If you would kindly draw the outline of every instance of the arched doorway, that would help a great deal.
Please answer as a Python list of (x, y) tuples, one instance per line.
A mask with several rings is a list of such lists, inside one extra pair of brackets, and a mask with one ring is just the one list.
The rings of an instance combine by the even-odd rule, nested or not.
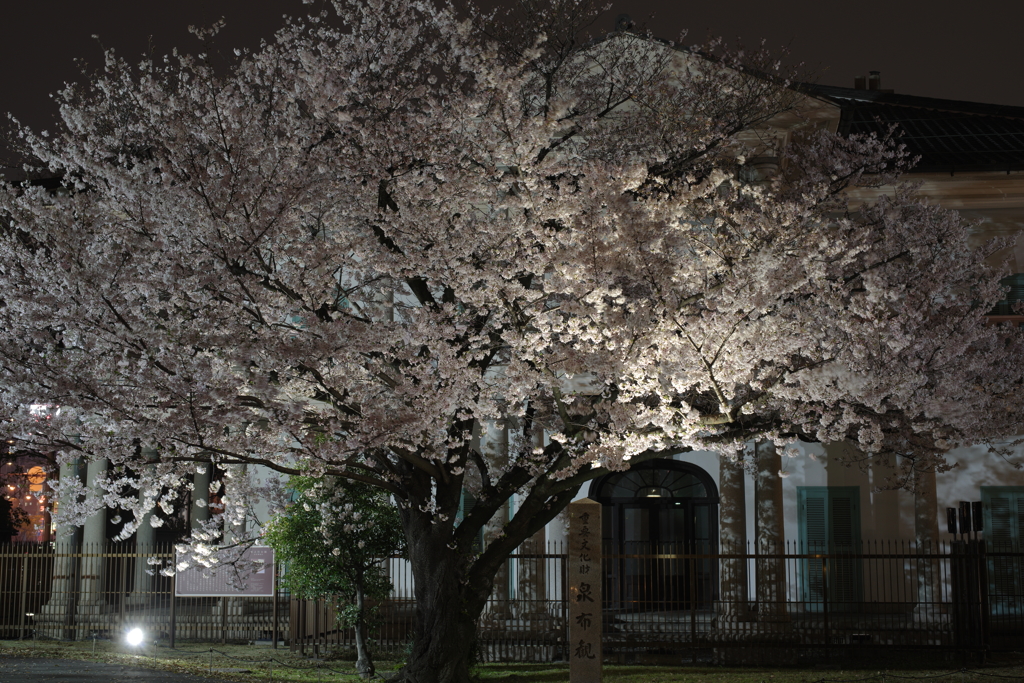
[(590, 488), (590, 498), (603, 504), (603, 545), (611, 557), (606, 564), (605, 584), (607, 607), (621, 611), (667, 612), (711, 607), (717, 587), (717, 561), (712, 558), (718, 548), (718, 492), (713, 480), (706, 472), (693, 464), (672, 460), (656, 460), (639, 464), (624, 472), (613, 473), (594, 481)]

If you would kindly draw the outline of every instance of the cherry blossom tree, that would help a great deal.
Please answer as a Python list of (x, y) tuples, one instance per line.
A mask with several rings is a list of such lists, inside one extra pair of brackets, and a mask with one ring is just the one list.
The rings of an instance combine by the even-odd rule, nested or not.
[[(904, 161), (896, 145), (872, 138), (842, 138), (806, 124), (788, 143), (778, 172), (767, 177), (747, 164), (760, 132), (803, 101), (769, 54), (686, 50), (625, 31), (588, 43), (580, 37), (594, 15), (583, 1), (528, 2), (517, 20), (402, 0), (338, 0), (335, 13), (289, 23), (258, 50), (240, 53), (227, 74), (218, 73), (202, 55), (177, 54), (133, 66), (109, 55), (102, 71), (60, 94), (62, 125), (52, 132), (20, 131), (41, 172), (63, 177), (59, 192), (32, 184), (2, 189), (0, 401), (23, 447), (111, 463), (91, 493), (64, 482), (65, 520), (81, 519), (100, 506), (143, 510), (166, 503), (212, 462), (228, 475), (219, 511), (192, 538), (190, 561), (205, 562), (213, 545), (239, 542), (246, 504), (281, 493), (254, 465), (285, 475), (340, 477), (388, 492), (398, 506), (416, 586), (417, 624), (411, 655), (398, 679), (417, 683), (466, 682), (476, 620), (507, 554), (557, 516), (587, 480), (643, 460), (689, 449), (714, 449), (731, 458), (751, 439), (851, 441), (870, 457), (891, 460), (904, 471), (941, 466), (949, 448), (1019, 431), (1024, 357), (1019, 331), (986, 325), (984, 316), (1002, 292), (985, 259), (998, 245), (972, 252), (959, 216), (912, 200), (911, 188), (852, 211), (843, 199), (846, 188), (891, 182)], [(474, 546), (480, 530), (512, 495), (519, 496), (514, 515), (481, 550)], [(61, 406), (45, 424), (31, 419), (29, 404)], [(477, 502), (463, 519), (457, 513), (465, 491)]]

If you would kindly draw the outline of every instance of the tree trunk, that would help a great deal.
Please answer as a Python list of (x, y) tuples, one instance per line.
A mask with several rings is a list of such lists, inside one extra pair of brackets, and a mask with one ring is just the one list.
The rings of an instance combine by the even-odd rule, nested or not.
[(367, 643), (367, 628), (365, 616), (365, 593), (361, 575), (355, 585), (356, 618), (354, 626), (357, 658), (355, 665), (356, 670), (361, 678), (370, 678), (376, 672)]
[(418, 537), (411, 535), (408, 551), (415, 581), (416, 623), (412, 650), (405, 665), (392, 680), (404, 683), (468, 683), (476, 642), (476, 622), (486, 602), (494, 576), (471, 579), (467, 576), (468, 561), (446, 546), (443, 534), (434, 535), (427, 532)]

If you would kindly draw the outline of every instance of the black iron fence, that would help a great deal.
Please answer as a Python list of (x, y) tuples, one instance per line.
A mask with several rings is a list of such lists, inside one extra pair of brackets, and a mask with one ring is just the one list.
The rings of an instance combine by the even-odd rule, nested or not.
[[(833, 657), (842, 650), (860, 655), (871, 650), (973, 653), (1018, 647), (1024, 635), (1024, 552), (1017, 544), (987, 549), (983, 543), (952, 542), (924, 549), (906, 541), (871, 541), (844, 548), (790, 543), (779, 547), (703, 548), (698, 544), (606, 544), (602, 570), (604, 584), (603, 631), (604, 653), (628, 661), (640, 655), (663, 655), (673, 661), (764, 661), (766, 649), (785, 654), (785, 662), (799, 657)], [(550, 543), (545, 553), (514, 553), (496, 578), (494, 590), (479, 621), (479, 656), (483, 661), (506, 660), (545, 661), (568, 658), (565, 550), (560, 544)], [(414, 624), (413, 580), (405, 562), (392, 560), (393, 598), (378, 606), (378, 623), (373, 636), (379, 650), (401, 649), (411, 640)], [(353, 646), (351, 631), (337, 627), (330, 601), (292, 601), (291, 646), (300, 650)]]
[[(850, 547), (804, 546), (713, 548), (692, 544), (629, 544), (606, 546), (602, 569), (604, 585), (603, 625), (605, 653), (623, 659), (661, 654), (673, 660), (740, 662), (768, 651), (814, 653), (833, 656), (837, 651), (898, 650), (977, 652), (1016, 647), (1024, 636), (1024, 552), (1020, 546), (957, 542), (922, 548), (910, 543), (877, 541)], [(132, 626), (142, 626), (153, 638), (238, 642), (287, 638), (293, 648), (314, 651), (354, 646), (352, 630), (339, 626), (332, 601), (291, 600), (285, 593), (273, 598), (173, 598), (172, 578), (154, 572), (149, 562), (171, 559), (172, 547), (156, 547), (140, 552), (130, 546), (79, 547), (72, 551), (50, 545), (0, 545), (0, 638), (82, 639), (115, 635)], [(493, 592), (479, 620), (479, 656), (481, 660), (549, 661), (568, 658), (565, 548), (550, 542), (543, 552), (522, 550), (511, 556), (496, 577)], [(407, 561), (392, 557), (386, 564), (393, 586), (392, 597), (376, 606), (372, 637), (377, 651), (401, 652), (412, 639), (415, 619), (414, 582)]]
[[(478, 650), (481, 661), (555, 661), (564, 658), (567, 613), (566, 592), (566, 555), (563, 543), (549, 543), (546, 552), (519, 551), (511, 555), (495, 578), (494, 589), (478, 621)], [(391, 598), (374, 606), (372, 640), (376, 651), (401, 653), (410, 645), (414, 634), (415, 620), (414, 580), (408, 562), (396, 557), (386, 564), (393, 588)], [(337, 626), (335, 603), (331, 600), (295, 600), (290, 604), (291, 649), (317, 653), (324, 649), (354, 647), (354, 631)]]
[(173, 597), (173, 577), (165, 576), (158, 570), (175, 556), (172, 544), (138, 548), (131, 544), (84, 545), (72, 547), (55, 544), (0, 544), (0, 638), (78, 640), (95, 637), (114, 638), (132, 628), (141, 627), (150, 638), (172, 643), (177, 639), (227, 642), (250, 641), (286, 637), (289, 596), (267, 597)]

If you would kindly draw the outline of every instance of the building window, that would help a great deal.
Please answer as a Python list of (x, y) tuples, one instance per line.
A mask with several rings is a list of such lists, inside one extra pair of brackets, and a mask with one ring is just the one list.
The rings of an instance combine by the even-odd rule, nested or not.
[(810, 610), (822, 610), (827, 599), (830, 610), (853, 609), (862, 597), (862, 578), (859, 555), (861, 551), (860, 508), (859, 486), (848, 487), (798, 487), (798, 504), (800, 553), (805, 556), (801, 561), (801, 588), (803, 599)]
[(989, 592), (989, 601), (993, 615), (1008, 614), (1019, 614), (1024, 608), (1024, 487), (980, 487), (984, 512), (984, 534), (988, 556)]

